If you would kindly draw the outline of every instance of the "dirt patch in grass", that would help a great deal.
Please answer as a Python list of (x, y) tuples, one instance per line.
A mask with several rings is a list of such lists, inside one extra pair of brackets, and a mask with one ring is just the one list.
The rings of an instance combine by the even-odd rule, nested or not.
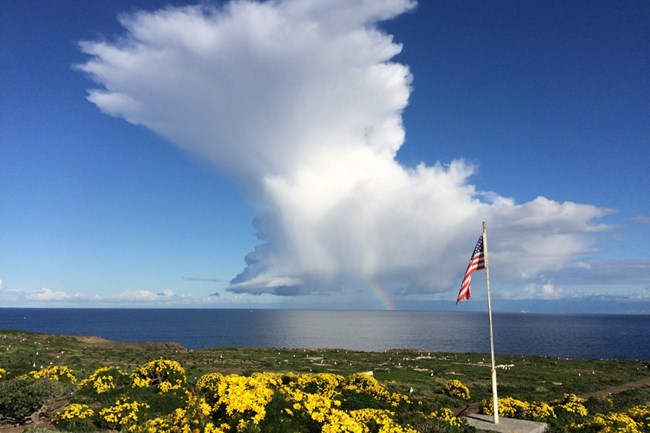
[(618, 394), (627, 391), (641, 388), (650, 387), (650, 377), (644, 379), (616, 386), (608, 387), (599, 391), (583, 394), (579, 396), (586, 399), (591, 398), (603, 397), (609, 395)]

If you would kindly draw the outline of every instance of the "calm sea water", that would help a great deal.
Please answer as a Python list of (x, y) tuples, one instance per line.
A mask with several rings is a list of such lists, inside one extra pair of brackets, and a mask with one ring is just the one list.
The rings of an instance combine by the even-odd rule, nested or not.
[[(382, 351), (398, 348), (424, 349), (428, 351), (489, 353), (489, 331), (487, 314), (459, 312), (371, 311), (255, 310), (182, 309), (0, 309), (0, 328), (58, 334), (91, 335), (124, 342), (177, 342), (188, 348), (234, 347), (335, 348), (366, 351)], [(496, 353), (568, 357), (573, 358), (650, 359), (650, 315), (571, 315), (493, 314)]]

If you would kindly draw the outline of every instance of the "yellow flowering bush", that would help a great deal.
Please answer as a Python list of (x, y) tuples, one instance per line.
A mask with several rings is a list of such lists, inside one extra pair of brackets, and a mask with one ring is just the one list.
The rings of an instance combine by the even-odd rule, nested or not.
[(84, 404), (72, 403), (67, 406), (62, 410), (55, 413), (52, 419), (55, 425), (65, 428), (74, 428), (88, 423), (95, 413), (89, 406)]
[[(539, 419), (557, 418), (554, 408), (548, 404), (543, 402), (527, 402), (508, 397), (498, 399), (498, 408), (500, 416)], [(492, 415), (493, 413), (492, 399), (482, 400), (479, 407), (481, 413)]]
[(327, 416), (322, 427), (322, 433), (365, 433), (367, 430), (364, 425), (356, 420), (349, 414), (344, 411), (336, 409), (332, 409)]
[(134, 387), (156, 387), (160, 393), (164, 393), (181, 388), (186, 382), (185, 370), (178, 361), (168, 360), (155, 360), (147, 363), (135, 370), (131, 375)]
[(186, 405), (182, 408), (176, 408), (172, 413), (165, 416), (158, 416), (154, 418), (145, 420), (130, 429), (135, 433), (197, 433), (201, 432), (210, 433), (224, 433), (229, 431), (230, 427), (228, 424), (224, 423), (218, 427), (216, 427), (211, 417), (212, 409), (202, 396), (197, 396), (186, 390), (187, 400)]
[[(498, 411), (500, 416), (511, 417), (522, 416), (529, 406), (528, 403), (520, 400), (508, 397), (498, 399)], [(481, 401), (479, 406), (481, 413), (491, 415), (493, 414), (493, 408), (492, 399), (488, 399)]]
[(216, 372), (212, 373), (207, 373), (202, 376), (197, 380), (196, 385), (197, 390), (202, 391), (209, 391), (216, 392), (218, 385), (224, 376), (223, 374)]
[(155, 417), (147, 420), (133, 428), (132, 432), (139, 433), (172, 433), (172, 427), (169, 421), (161, 417)]
[(443, 393), (448, 396), (460, 398), (466, 400), (470, 400), (470, 391), (460, 380), (454, 379), (446, 382), (442, 389)]
[(451, 426), (460, 427), (463, 423), (458, 417), (454, 416), (453, 411), (448, 408), (441, 408), (429, 414), (429, 418), (434, 420), (441, 421)]
[(408, 396), (397, 393), (391, 393), (372, 376), (362, 373), (357, 373), (348, 377), (343, 383), (343, 389), (367, 394), (379, 401), (388, 403), (391, 407), (396, 407), (403, 402), (408, 403), (409, 401)]
[[(204, 429), (204, 433), (226, 433), (230, 431), (230, 425), (226, 423), (223, 423), (218, 426), (217, 427), (215, 423), (211, 422), (207, 423)], [(153, 433), (155, 432), (150, 432)], [(192, 432), (195, 433), (197, 432)]]
[(379, 409), (361, 409), (350, 411), (351, 417), (361, 424), (364, 432), (376, 430), (370, 427), (377, 425), (379, 433), (417, 433), (417, 431), (408, 426), (402, 427), (395, 419), (395, 414), (390, 411)]
[(596, 431), (600, 433), (642, 433), (637, 423), (632, 418), (625, 414), (617, 413), (611, 413), (607, 414), (596, 414), (588, 421), (584, 423), (573, 423), (569, 425), (569, 430), (576, 432), (589, 432)]
[(333, 407), (339, 407), (342, 403), (337, 400), (333, 400), (327, 397), (318, 394), (302, 393), (299, 391), (293, 396), (302, 403), (294, 403), (294, 409), (298, 410), (303, 408), (312, 419), (317, 422), (324, 422), (331, 411)]
[(41, 378), (53, 381), (68, 381), (73, 384), (74, 384), (78, 381), (73, 372), (69, 367), (63, 366), (49, 366), (37, 371), (31, 371), (27, 374), (35, 379), (41, 379)]
[(534, 419), (541, 419), (558, 418), (552, 406), (543, 402), (539, 403), (535, 402), (533, 403), (529, 403), (527, 410), (529, 416)]
[(271, 399), (274, 393), (273, 389), (268, 386), (271, 381), (270, 376), (259, 374), (248, 377), (233, 374), (224, 377), (217, 383), (215, 395), (216, 401), (215, 406), (215, 410), (222, 410), (229, 416), (233, 417), (252, 414), (251, 420), (253, 424), (257, 424), (264, 418), (266, 411), (265, 406)]
[(117, 366), (105, 366), (97, 369), (88, 377), (80, 382), (78, 386), (81, 389), (87, 388), (92, 389), (95, 393), (100, 394), (112, 391), (118, 387), (118, 383), (129, 377), (122, 369)]
[(100, 418), (108, 428), (118, 430), (125, 429), (128, 431), (132, 432), (136, 430), (138, 421), (140, 420), (140, 412), (151, 407), (147, 404), (134, 401), (127, 397), (119, 398), (112, 406), (103, 409), (99, 411), (99, 416)]
[(295, 387), (305, 392), (320, 394), (332, 398), (341, 393), (337, 388), (345, 381), (342, 376), (329, 373), (318, 373), (316, 374), (303, 374), (296, 376), (295, 381), (291, 384)]
[(588, 413), (588, 411), (584, 404), (586, 400), (573, 394), (564, 394), (563, 400), (554, 406), (556, 411), (558, 410), (563, 411), (569, 414), (573, 414), (581, 416), (586, 416)]
[(172, 430), (191, 431), (202, 428), (207, 423), (212, 412), (212, 408), (206, 401), (204, 397), (195, 395), (189, 392), (186, 392), (188, 400), (184, 408), (177, 408), (172, 415)]
[(646, 431), (650, 430), (650, 403), (644, 405), (640, 405), (633, 407), (625, 413), (636, 422), (640, 428), (645, 429)]
[[(363, 433), (374, 432), (389, 433), (415, 432), (414, 430), (404, 429), (395, 421), (393, 412), (384, 409), (370, 408), (351, 410), (340, 409), (346, 402), (346, 398), (353, 398), (357, 402), (352, 405), (358, 407), (359, 401), (366, 402), (373, 405), (379, 402), (397, 406), (402, 402), (408, 402), (408, 398), (399, 394), (388, 392), (374, 377), (364, 374), (353, 374), (347, 379), (342, 376), (326, 373), (318, 374), (286, 374), (281, 377), (280, 392), (288, 406), (283, 409), (282, 413), (289, 416), (300, 416), (305, 415), (313, 421), (321, 425), (322, 431), (330, 433), (347, 432), (356, 432)], [(366, 396), (359, 400), (355, 396), (360, 395)]]

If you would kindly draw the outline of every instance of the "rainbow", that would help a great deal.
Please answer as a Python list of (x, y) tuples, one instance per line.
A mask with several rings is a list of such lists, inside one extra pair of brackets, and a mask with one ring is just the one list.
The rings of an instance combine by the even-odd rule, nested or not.
[(384, 287), (377, 281), (370, 277), (365, 278), (366, 283), (367, 282), (373, 293), (378, 300), (384, 310), (398, 310), (395, 302)]

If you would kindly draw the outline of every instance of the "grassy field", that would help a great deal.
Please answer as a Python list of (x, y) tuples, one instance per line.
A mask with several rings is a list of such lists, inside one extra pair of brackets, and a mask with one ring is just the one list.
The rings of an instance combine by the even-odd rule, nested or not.
[[(380, 353), (327, 349), (243, 348), (215, 348), (196, 350), (188, 350), (174, 343), (139, 344), (114, 342), (95, 337), (61, 336), (12, 331), (0, 331), (0, 367), (14, 377), (53, 365), (66, 366), (73, 370), (78, 378), (87, 377), (99, 367), (110, 365), (120, 366), (126, 371), (131, 371), (149, 361), (161, 359), (178, 361), (185, 368), (188, 384), (207, 373), (218, 372), (223, 374), (234, 373), (244, 376), (257, 372), (331, 373), (348, 377), (355, 373), (372, 371), (374, 377), (391, 392), (407, 395), (414, 401), (424, 402), (427, 408), (447, 407), (456, 408), (491, 397), (490, 355), (470, 353), (434, 353), (410, 350), (394, 350)], [(525, 401), (548, 402), (560, 400), (565, 393), (584, 394), (648, 378), (650, 374), (646, 361), (587, 360), (529, 356), (496, 355), (499, 399), (507, 397)], [(446, 395), (441, 391), (444, 384), (453, 379), (459, 379), (471, 392), (471, 399), (467, 401)], [(628, 393), (629, 405), (650, 402), (650, 389), (643, 388)]]
[[(117, 365), (130, 369), (150, 360), (163, 358), (179, 361), (184, 367), (190, 380), (208, 372), (236, 373), (267, 372), (326, 372), (345, 375), (372, 370), (375, 377), (396, 392), (406, 392), (412, 388), (414, 397), (447, 403), (444, 396), (439, 394), (440, 387), (450, 379), (460, 379), (472, 392), (472, 401), (487, 398), (491, 396), (490, 356), (485, 354), (465, 353), (433, 353), (409, 350), (394, 350), (380, 353), (327, 349), (214, 348), (197, 350), (188, 350), (174, 343), (135, 344), (114, 342), (94, 337), (61, 336), (12, 331), (0, 331), (0, 368), (20, 374), (51, 365), (65, 365), (77, 372), (79, 376), (87, 376), (100, 366)], [(547, 401), (561, 397), (565, 393), (585, 394), (611, 386), (637, 381), (649, 376), (648, 364), (640, 361), (588, 360), (529, 356), (496, 355), (498, 386), (500, 398), (507, 396), (519, 399)]]

